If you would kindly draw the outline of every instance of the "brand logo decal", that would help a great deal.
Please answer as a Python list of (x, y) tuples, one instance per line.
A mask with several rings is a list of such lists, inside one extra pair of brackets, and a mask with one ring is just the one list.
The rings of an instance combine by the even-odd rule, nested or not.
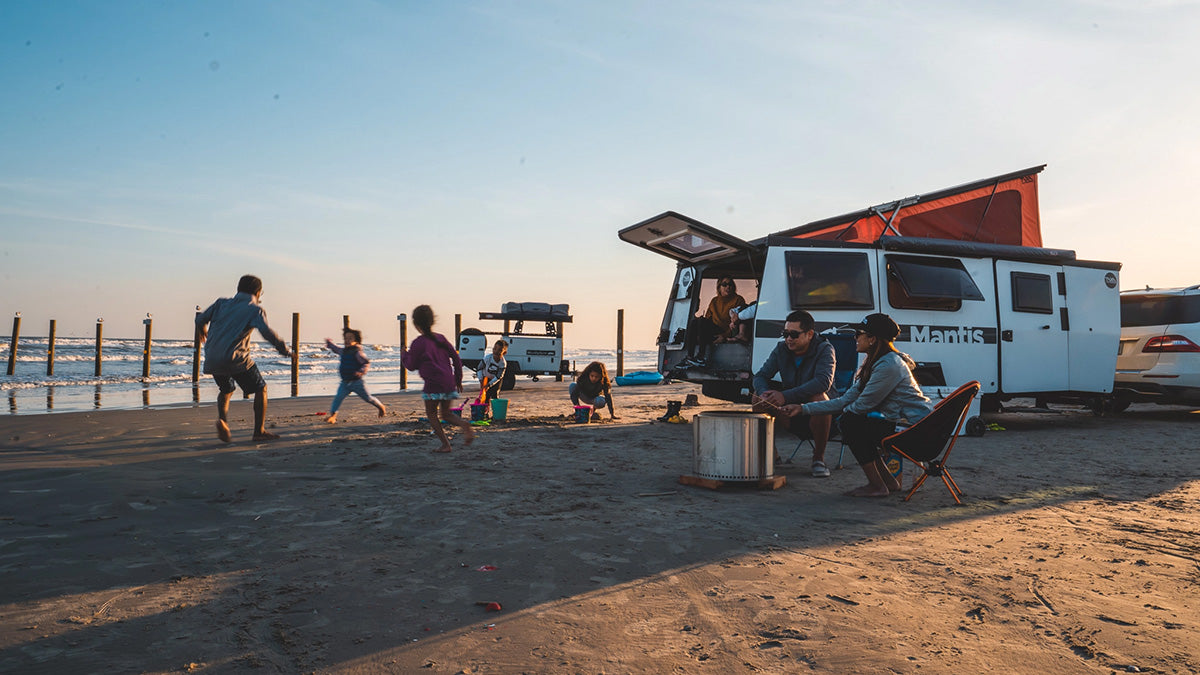
[(994, 328), (981, 327), (912, 325), (904, 328), (897, 340), (918, 343), (961, 344), (987, 344), (996, 342), (996, 332)]

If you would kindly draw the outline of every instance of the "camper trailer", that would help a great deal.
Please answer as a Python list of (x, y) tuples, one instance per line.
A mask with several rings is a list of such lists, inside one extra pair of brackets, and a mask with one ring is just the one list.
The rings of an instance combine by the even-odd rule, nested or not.
[[(859, 364), (850, 327), (872, 312), (886, 312), (902, 327), (896, 346), (917, 361), (916, 377), (927, 395), (936, 400), (971, 379), (980, 381), (982, 395), (968, 419), (966, 433), (980, 436), (986, 428), (978, 413), (1000, 408), (1002, 402), (1017, 397), (1079, 401), (1099, 406), (1112, 390), (1119, 335), (1118, 263), (1078, 260), (1073, 251), (1041, 247), (1036, 192), (1039, 166), (805, 225), (747, 242), (680, 214), (669, 211), (619, 231), (620, 239), (674, 259), (678, 265), (658, 338), (660, 371), (677, 379), (701, 383), (705, 395), (732, 401), (748, 401), (751, 378), (779, 340), (786, 315), (800, 308), (813, 314), (819, 331), (834, 344), (839, 364), (834, 383), (845, 390)], [(733, 277), (740, 295), (757, 306), (750, 344), (712, 344), (705, 365), (697, 368), (684, 358), (689, 323), (715, 296), (717, 278)]]
[[(504, 321), (503, 332), (487, 332), (473, 327), (462, 330), (457, 344), (460, 357), (466, 367), (475, 369), (491, 348), (496, 338), (504, 339), (509, 345), (506, 357), (507, 365), (501, 388), (508, 391), (514, 388), (517, 375), (526, 375), (537, 381), (539, 375), (554, 375), (559, 382), (569, 370), (569, 362), (563, 359), (563, 324), (572, 322), (568, 305), (537, 302), (505, 302), (499, 312), (479, 312), (480, 320)], [(544, 332), (526, 331), (526, 322), (544, 325)]]

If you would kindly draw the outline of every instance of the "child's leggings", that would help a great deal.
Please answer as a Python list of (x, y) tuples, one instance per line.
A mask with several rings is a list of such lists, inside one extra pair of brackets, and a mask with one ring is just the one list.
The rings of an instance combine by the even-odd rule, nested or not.
[(350, 393), (354, 393), (367, 402), (374, 406), (379, 407), (379, 401), (368, 393), (365, 387), (365, 382), (361, 379), (354, 380), (342, 380), (331, 405), (330, 414), (335, 414), (344, 400)]

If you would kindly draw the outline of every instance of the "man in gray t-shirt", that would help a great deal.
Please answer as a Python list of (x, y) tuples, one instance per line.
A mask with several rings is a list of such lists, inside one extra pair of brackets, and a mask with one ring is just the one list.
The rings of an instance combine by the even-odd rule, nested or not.
[(228, 408), (231, 395), (239, 385), (245, 394), (254, 394), (255, 442), (276, 439), (277, 435), (265, 431), (265, 415), (267, 404), (266, 384), (250, 354), (250, 337), (255, 328), (282, 356), (290, 358), (291, 354), (286, 344), (267, 324), (265, 312), (259, 304), (262, 292), (262, 282), (257, 276), (245, 275), (239, 280), (237, 294), (231, 298), (219, 298), (195, 319), (200, 340), (205, 342), (204, 373), (212, 375), (218, 386), (218, 419), (216, 425), (220, 440), (226, 443), (232, 441), (227, 419)]

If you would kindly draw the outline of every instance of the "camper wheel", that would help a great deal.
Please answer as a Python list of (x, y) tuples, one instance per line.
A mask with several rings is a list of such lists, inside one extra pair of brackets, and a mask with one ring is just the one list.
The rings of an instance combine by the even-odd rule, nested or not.
[(977, 437), (983, 436), (987, 428), (986, 425), (980, 417), (976, 416), (967, 419), (965, 426), (965, 431), (968, 436)]
[(1131, 405), (1132, 401), (1129, 397), (1116, 394), (1108, 401), (1110, 415), (1116, 415), (1122, 413)]

